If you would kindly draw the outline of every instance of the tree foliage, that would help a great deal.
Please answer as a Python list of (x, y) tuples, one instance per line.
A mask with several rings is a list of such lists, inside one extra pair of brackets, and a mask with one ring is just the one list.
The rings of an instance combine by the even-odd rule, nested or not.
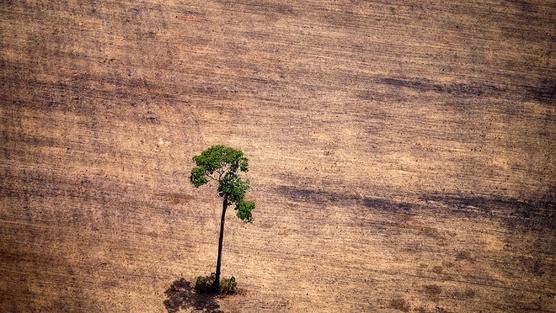
[(219, 196), (224, 198), (229, 203), (235, 204), (235, 209), (237, 217), (246, 222), (253, 222), (252, 212), (255, 208), (255, 202), (244, 200), (245, 193), (249, 188), (249, 180), (240, 177), (239, 172), (248, 172), (248, 160), (244, 155), (242, 151), (221, 145), (214, 145), (204, 151), (199, 155), (193, 157), (196, 167), (191, 170), (190, 181), (196, 188), (213, 181), (217, 182), (218, 186), (217, 191)]

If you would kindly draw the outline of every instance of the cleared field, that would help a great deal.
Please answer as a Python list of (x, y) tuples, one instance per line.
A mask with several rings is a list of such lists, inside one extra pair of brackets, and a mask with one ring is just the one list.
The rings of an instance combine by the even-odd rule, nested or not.
[(167, 312), (164, 300), (177, 301), (170, 287), (175, 280), (212, 272), (215, 263), (221, 202), (212, 188), (193, 189), (187, 182), (193, 156), (213, 144), (225, 144), (245, 151), (250, 159), (251, 199), (257, 202), (254, 225), (244, 225), (230, 213), (227, 218), (223, 259), (223, 275), (235, 275), (242, 290), (238, 296), (212, 299), (182, 299), (207, 312), (556, 312), (556, 2), (552, 1), (202, 1), (54, 1), (0, 1), (0, 312)]

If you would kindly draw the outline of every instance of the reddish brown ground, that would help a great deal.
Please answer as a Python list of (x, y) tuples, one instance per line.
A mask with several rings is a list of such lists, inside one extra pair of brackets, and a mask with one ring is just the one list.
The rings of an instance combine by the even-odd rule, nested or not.
[[(117, 1), (113, 3), (89, 1), (7, 1), (0, 1), (0, 312), (165, 312), (166, 291), (177, 278), (210, 273), (215, 261), (220, 202), (211, 188), (195, 190), (187, 183), (193, 156), (212, 144), (222, 143), (244, 150), (250, 158), (252, 189), (248, 197), (257, 202), (254, 225), (244, 225), (230, 213), (227, 221), (222, 274), (236, 276), (242, 290), (238, 296), (212, 299), (181, 299), (209, 312), (556, 312), (556, 161), (556, 48), (556, 3), (552, 1), (263, 1)], [(189, 296), (186, 284), (181, 285), (182, 296)]]

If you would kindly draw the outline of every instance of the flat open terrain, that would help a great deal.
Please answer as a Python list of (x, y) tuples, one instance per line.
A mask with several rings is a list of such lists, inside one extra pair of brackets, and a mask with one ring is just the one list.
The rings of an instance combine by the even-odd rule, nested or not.
[(186, 300), (207, 312), (556, 312), (556, 1), (490, 0), (449, 1), (139, 1), (26, 1), (4, 0), (0, 2), (0, 312), (167, 312), (177, 300), (169, 288), (180, 276), (191, 282), (196, 275), (211, 273), (215, 264), (221, 204), (214, 187), (192, 188), (187, 180), (194, 155), (218, 142), (244, 150), (251, 160), (249, 176), (253, 187), (247, 198), (257, 201), (254, 225), (242, 224), (231, 211), (227, 218), (222, 274), (237, 276), (242, 293), (226, 298)]

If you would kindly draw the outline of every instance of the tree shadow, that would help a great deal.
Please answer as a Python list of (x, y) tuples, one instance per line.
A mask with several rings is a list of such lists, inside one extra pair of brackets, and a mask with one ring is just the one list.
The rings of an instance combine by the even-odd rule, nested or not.
[(223, 313), (219, 305), (215, 301), (213, 295), (206, 295), (197, 293), (191, 285), (191, 282), (187, 281), (183, 278), (181, 278), (174, 281), (170, 287), (165, 292), (167, 299), (163, 302), (168, 313), (175, 313), (182, 309), (192, 309), (200, 312), (211, 313)]

